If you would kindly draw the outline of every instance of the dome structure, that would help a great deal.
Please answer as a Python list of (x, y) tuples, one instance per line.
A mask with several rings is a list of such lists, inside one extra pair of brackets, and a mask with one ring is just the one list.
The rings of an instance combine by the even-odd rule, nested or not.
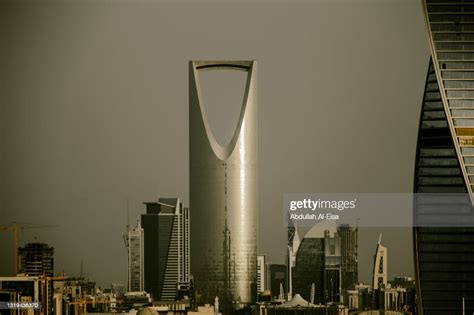
[(158, 312), (155, 310), (151, 308), (147, 307), (142, 309), (136, 314), (139, 315), (158, 315)]

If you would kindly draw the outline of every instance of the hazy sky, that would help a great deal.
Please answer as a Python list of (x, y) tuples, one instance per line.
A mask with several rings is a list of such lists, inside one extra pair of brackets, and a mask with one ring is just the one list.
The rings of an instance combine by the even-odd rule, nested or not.
[[(188, 206), (188, 59), (258, 59), (259, 155), (259, 252), (267, 254), (272, 262), (283, 263), (286, 232), (281, 219), (283, 194), (293, 192), (412, 192), (417, 128), (429, 57), (428, 42), (420, 1), (407, 0), (287, 1), (143, 1), (69, 1), (1, 2), (0, 7), (0, 225), (9, 225), (12, 221), (58, 225), (54, 228), (28, 229), (20, 234), (22, 245), (35, 237), (55, 247), (56, 271), (78, 275), (82, 258), (86, 275), (104, 285), (114, 282), (126, 283), (126, 252), (121, 236), (127, 221), (127, 199), (133, 222), (145, 211), (141, 202), (156, 200), (158, 196), (179, 196)], [(225, 87), (241, 84), (240, 74), (217, 74), (203, 79), (212, 125), (224, 139), (238, 103), (239, 90)], [(411, 230), (384, 230), (384, 243), (389, 249), (389, 276), (413, 274)], [(360, 230), (359, 256), (361, 280), (367, 281), (379, 230)], [(0, 274), (11, 272), (12, 235), (4, 232), (0, 234)], [(226, 107), (215, 106), (222, 99), (230, 99)]]

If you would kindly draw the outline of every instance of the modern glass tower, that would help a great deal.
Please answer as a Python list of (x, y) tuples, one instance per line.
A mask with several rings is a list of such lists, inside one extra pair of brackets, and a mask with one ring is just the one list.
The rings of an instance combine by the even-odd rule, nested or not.
[(129, 228), (126, 235), (124, 235), (125, 244), (127, 248), (128, 260), (128, 277), (127, 290), (130, 292), (144, 292), (144, 265), (143, 261), (144, 255), (144, 243), (143, 230), (139, 222), (138, 222), (136, 227)]
[[(189, 108), (190, 184), (191, 232), (191, 269), (194, 276), (196, 295), (201, 297), (200, 302), (212, 302), (217, 295), (224, 310), (254, 302), (256, 298), (256, 283), (257, 273), (256, 269), (257, 253), (256, 249), (257, 199), (257, 91), (256, 80), (257, 70), (255, 61), (189, 61)], [(237, 126), (229, 143), (223, 146), (216, 141), (209, 124), (200, 88), (199, 73), (203, 71), (221, 69), (247, 71), (246, 88)]]
[(159, 198), (157, 202), (145, 202), (146, 208), (146, 214), (142, 214), (141, 219), (141, 225), (143, 229), (144, 245), (144, 287), (146, 292), (150, 293), (154, 301), (174, 301), (178, 296), (178, 291), (181, 287), (189, 285), (190, 279), (190, 258), (189, 243), (190, 235), (189, 209), (184, 207), (178, 198)]
[[(473, 1), (451, 0), (422, 0), (429, 34), (432, 61), (429, 66), (421, 114), (418, 138), (414, 189), (415, 193), (468, 193), (472, 201), (474, 177), (474, 5)], [(420, 315), (462, 314), (463, 308), (466, 314), (472, 314), (474, 310), (474, 227), (441, 227), (417, 226), (414, 230), (415, 270), (417, 275), (417, 303)], [(446, 212), (457, 210), (453, 207)]]

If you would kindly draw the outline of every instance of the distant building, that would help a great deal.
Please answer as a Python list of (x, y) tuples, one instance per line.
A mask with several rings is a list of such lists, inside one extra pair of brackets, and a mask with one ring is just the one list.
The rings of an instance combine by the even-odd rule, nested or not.
[(286, 294), (285, 290), (287, 287), (287, 280), (286, 265), (280, 264), (268, 264), (269, 282), (269, 287), (273, 298), (280, 299), (284, 299)]
[(347, 294), (348, 298), (348, 306), (350, 310), (368, 310), (371, 306), (371, 300), (369, 295), (370, 291), (370, 285), (360, 283), (355, 285), (354, 289), (348, 290)]
[(322, 222), (312, 227), (305, 235), (300, 244), (297, 252), (295, 265), (292, 270), (293, 294), (300, 294), (303, 298), (316, 304), (324, 304), (330, 302), (340, 303), (342, 299), (341, 289), (342, 281), (342, 253), (341, 238), (335, 224), (331, 222)]
[(159, 198), (158, 202), (146, 202), (146, 214), (141, 215), (141, 222), (144, 233), (144, 277), (145, 283), (144, 287), (146, 292), (150, 293), (154, 301), (172, 301), (176, 299), (177, 293), (182, 286), (189, 286), (190, 268), (190, 231), (189, 212), (188, 208), (184, 208), (179, 198)]
[(266, 290), (267, 275), (266, 274), (267, 270), (266, 269), (266, 256), (264, 255), (258, 255), (257, 258), (257, 289), (258, 293), (260, 293)]
[(127, 247), (128, 261), (128, 275), (127, 292), (144, 292), (144, 265), (143, 261), (144, 255), (143, 229), (138, 221), (137, 226), (128, 230), (126, 235), (124, 235), (125, 241)]
[(49, 246), (44, 243), (29, 243), (22, 247), (18, 248), (18, 273), (30, 276), (53, 276), (54, 272), (54, 248)]
[(341, 240), (338, 233), (336, 231), (332, 237), (329, 230), (325, 230), (324, 233), (324, 300), (326, 303), (331, 302), (341, 302)]
[(348, 305), (347, 291), (355, 288), (355, 286), (358, 282), (358, 254), (357, 250), (358, 246), (357, 239), (358, 235), (357, 232), (357, 228), (350, 227), (349, 225), (340, 225), (337, 230), (340, 238), (341, 254), (341, 289), (343, 293), (342, 302), (346, 305)]
[(373, 281), (372, 285), (374, 290), (381, 289), (387, 286), (387, 261), (388, 257), (387, 248), (381, 245), (382, 235), (380, 235), (376, 250), (374, 257), (373, 277)]
[(286, 265), (287, 263), (288, 287), (287, 289), (288, 293), (288, 299), (291, 300), (293, 296), (293, 276), (292, 272), (296, 262), (296, 254), (298, 250), (300, 243), (298, 232), (296, 227), (293, 223), (292, 220), (288, 219), (287, 242), (287, 250)]

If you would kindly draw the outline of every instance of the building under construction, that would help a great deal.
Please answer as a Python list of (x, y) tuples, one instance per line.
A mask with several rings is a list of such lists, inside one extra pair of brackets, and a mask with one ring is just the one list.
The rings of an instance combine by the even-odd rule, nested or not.
[(18, 247), (18, 272), (30, 276), (53, 276), (54, 272), (54, 248), (49, 246), (44, 243), (29, 243), (22, 247)]

